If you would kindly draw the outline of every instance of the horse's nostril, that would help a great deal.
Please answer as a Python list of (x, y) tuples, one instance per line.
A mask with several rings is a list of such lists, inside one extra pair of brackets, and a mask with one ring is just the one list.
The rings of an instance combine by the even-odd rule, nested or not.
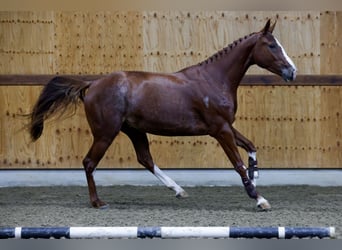
[(296, 76), (296, 69), (295, 69), (291, 67), (292, 68), (284, 68), (282, 71), (282, 76), (285, 81), (291, 81), (295, 80)]
[(297, 70), (295, 69), (293, 69), (292, 74), (292, 81), (296, 79)]

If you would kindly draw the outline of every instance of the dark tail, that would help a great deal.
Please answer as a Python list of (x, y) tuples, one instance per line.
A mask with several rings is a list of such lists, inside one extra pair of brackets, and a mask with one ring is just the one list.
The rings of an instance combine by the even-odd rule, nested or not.
[(35, 105), (30, 116), (31, 116), (31, 121), (29, 125), (30, 129), (30, 134), (33, 141), (37, 140), (41, 135), (43, 131), (44, 125), (44, 120), (59, 112), (62, 114), (66, 111), (71, 104), (75, 105), (81, 100), (83, 101), (86, 89), (90, 86), (89, 82), (63, 77), (55, 77), (46, 84), (41, 93), (38, 100)]

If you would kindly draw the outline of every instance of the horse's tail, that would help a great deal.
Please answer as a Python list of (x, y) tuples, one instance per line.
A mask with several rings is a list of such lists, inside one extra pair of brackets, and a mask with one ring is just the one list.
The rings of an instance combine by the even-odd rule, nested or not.
[(33, 141), (37, 140), (41, 135), (43, 131), (44, 125), (44, 120), (59, 112), (63, 114), (71, 104), (74, 104), (75, 108), (77, 103), (84, 98), (86, 89), (90, 86), (90, 82), (63, 77), (57, 76), (48, 82), (43, 89), (30, 115), (31, 120), (29, 125), (30, 133), (31, 137)]

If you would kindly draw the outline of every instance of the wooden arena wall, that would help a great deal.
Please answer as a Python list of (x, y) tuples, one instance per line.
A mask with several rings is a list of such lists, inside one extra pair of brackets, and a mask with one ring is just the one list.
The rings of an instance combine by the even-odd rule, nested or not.
[[(239, 90), (239, 105), (235, 127), (254, 142), (258, 150), (259, 166), (263, 168), (340, 168), (342, 164), (342, 46), (342, 12), (330, 11), (306, 11), (276, 12), (248, 11), (122, 11), (98, 12), (44, 11), (24, 12), (0, 12), (0, 169), (27, 168), (82, 168), (82, 159), (93, 141), (81, 105), (75, 115), (64, 120), (46, 122), (44, 134), (36, 143), (32, 143), (25, 128), (28, 119), (22, 115), (29, 113), (46, 79), (55, 74), (82, 75), (101, 75), (116, 70), (135, 70), (171, 72), (201, 61), (240, 37), (261, 29), (268, 18), (278, 19), (274, 33), (298, 67), (299, 78), (293, 85), (287, 85), (278, 77), (274, 77), (265, 71), (253, 66), (248, 72), (249, 76)], [(152, 154), (156, 163), (163, 168), (225, 168), (231, 165), (216, 141), (209, 137), (161, 137), (149, 135)], [(125, 135), (119, 134), (100, 164), (101, 168), (139, 168), (133, 148)], [(241, 150), (243, 157), (247, 160), (246, 153)]]

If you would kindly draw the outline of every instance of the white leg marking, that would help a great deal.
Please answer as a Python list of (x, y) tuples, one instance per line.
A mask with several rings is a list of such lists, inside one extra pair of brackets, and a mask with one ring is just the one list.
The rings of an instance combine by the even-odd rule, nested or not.
[(169, 188), (175, 191), (177, 197), (187, 197), (187, 193), (177, 184), (169, 177), (166, 175), (165, 175), (163, 171), (159, 169), (157, 165), (154, 165), (154, 175)]
[(267, 200), (261, 196), (260, 195), (257, 199), (257, 205), (259, 205), (263, 203), (267, 202)]
[(271, 207), (269, 203), (266, 199), (261, 196), (260, 195), (257, 199), (257, 206), (265, 210), (270, 209)]

